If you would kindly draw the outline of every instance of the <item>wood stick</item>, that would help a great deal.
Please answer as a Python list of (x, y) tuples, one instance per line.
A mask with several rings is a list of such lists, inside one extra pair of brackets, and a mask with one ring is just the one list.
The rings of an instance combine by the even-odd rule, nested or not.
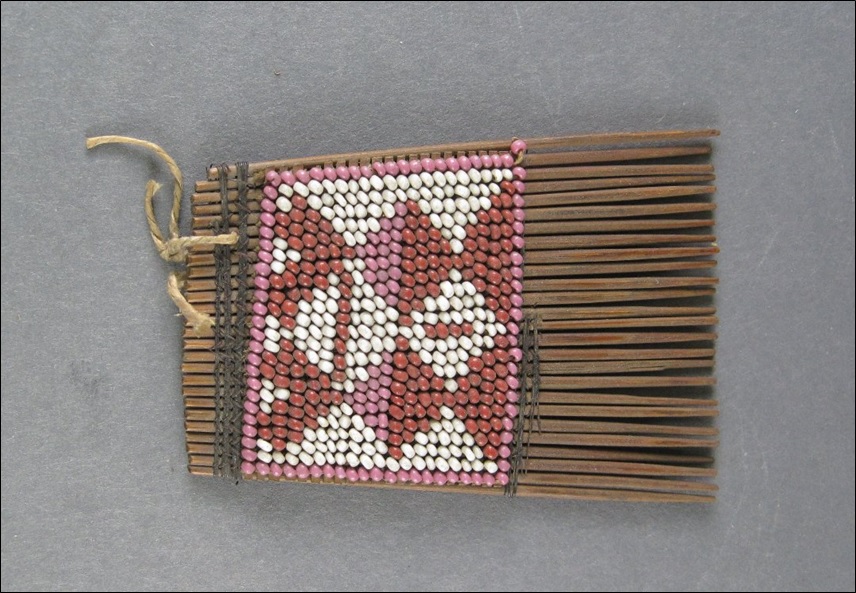
[(534, 222), (543, 221), (595, 219), (606, 218), (635, 218), (639, 217), (702, 212), (710, 212), (715, 210), (715, 204), (703, 202), (689, 202), (687, 203), (665, 204), (625, 205), (597, 206), (578, 206), (535, 208), (526, 208), (526, 232), (529, 233), (529, 225)]
[(525, 155), (522, 165), (528, 169), (549, 166), (606, 162), (614, 162), (657, 159), (710, 154), (711, 150), (710, 145), (698, 145), (694, 146), (685, 146), (599, 150), (563, 152), (535, 153), (531, 152)]
[(536, 181), (570, 179), (646, 176), (671, 175), (706, 174), (713, 174), (713, 166), (708, 164), (657, 164), (653, 165), (616, 165), (584, 166), (574, 165), (537, 168), (528, 170), (526, 179), (527, 184)]

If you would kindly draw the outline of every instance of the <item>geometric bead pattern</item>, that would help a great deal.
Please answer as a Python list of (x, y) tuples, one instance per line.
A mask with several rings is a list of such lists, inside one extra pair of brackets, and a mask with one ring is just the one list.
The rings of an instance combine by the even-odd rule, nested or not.
[(490, 486), (508, 484), (514, 424), (518, 411), (519, 324), (522, 318), (523, 169), (513, 163), (521, 147), (515, 144), (513, 153), (390, 161), (360, 166), (323, 167), (267, 173), (259, 225), (260, 234), (243, 422), (242, 473), (263, 476), (440, 484), (457, 483)]

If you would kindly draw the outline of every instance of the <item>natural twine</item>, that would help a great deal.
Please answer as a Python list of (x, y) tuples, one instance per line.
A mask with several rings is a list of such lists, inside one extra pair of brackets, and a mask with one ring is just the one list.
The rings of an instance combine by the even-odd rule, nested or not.
[[(151, 142), (130, 137), (112, 135), (87, 138), (86, 145), (88, 150), (100, 145), (115, 143), (143, 147), (155, 153), (168, 167), (174, 180), (173, 201), (169, 222), (169, 238), (165, 239), (155, 217), (153, 199), (162, 186), (152, 179), (147, 184), (144, 199), (144, 208), (152, 239), (159, 254), (166, 261), (177, 264), (186, 264), (189, 248), (196, 245), (235, 245), (239, 237), (235, 232), (211, 236), (180, 236), (180, 214), (183, 191), (183, 184), (181, 171), (173, 159), (159, 146)], [(172, 271), (168, 277), (167, 292), (196, 334), (213, 327), (214, 323), (210, 316), (194, 308), (186, 299), (182, 293), (183, 282), (176, 271)]]

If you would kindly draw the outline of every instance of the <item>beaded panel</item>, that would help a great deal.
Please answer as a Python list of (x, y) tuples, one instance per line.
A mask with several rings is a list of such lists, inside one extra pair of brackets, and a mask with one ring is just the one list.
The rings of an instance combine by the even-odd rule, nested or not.
[(522, 317), (523, 169), (514, 165), (515, 155), (508, 153), (440, 159), (402, 160), (363, 166), (344, 166), (267, 172), (259, 226), (260, 235), (242, 439), (242, 473), (262, 476), (445, 484), (506, 485), (510, 477), (514, 420), (518, 413), (519, 323)]

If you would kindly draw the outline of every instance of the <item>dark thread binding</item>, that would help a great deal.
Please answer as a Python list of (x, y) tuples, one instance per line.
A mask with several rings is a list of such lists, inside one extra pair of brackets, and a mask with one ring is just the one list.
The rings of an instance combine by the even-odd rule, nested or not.
[[(215, 385), (215, 423), (213, 471), (215, 475), (236, 478), (240, 476), (240, 446), (243, 392), (246, 384), (245, 367), (244, 363), (247, 347), (247, 312), (249, 269), (248, 238), (247, 231), (249, 210), (247, 202), (248, 194), (248, 163), (237, 163), (237, 188), (238, 240), (234, 247), (219, 244), (214, 250), (216, 270), (215, 279), (214, 371)], [(229, 231), (228, 165), (220, 165), (221, 220), (218, 231), (225, 233)], [(236, 277), (237, 287), (233, 292), (231, 285), (231, 257), (234, 248), (238, 260)]]
[(520, 337), (520, 346), (523, 354), (518, 371), (520, 396), (518, 404), (518, 412), (514, 427), (514, 439), (511, 458), (511, 465), (509, 481), (505, 487), (504, 493), (508, 496), (515, 496), (521, 475), (526, 473), (526, 460), (528, 456), (528, 448), (533, 428), (539, 432), (541, 428), (539, 408), (540, 376), (539, 368), (540, 358), (538, 350), (539, 334), (536, 317), (526, 314), (523, 319)]

